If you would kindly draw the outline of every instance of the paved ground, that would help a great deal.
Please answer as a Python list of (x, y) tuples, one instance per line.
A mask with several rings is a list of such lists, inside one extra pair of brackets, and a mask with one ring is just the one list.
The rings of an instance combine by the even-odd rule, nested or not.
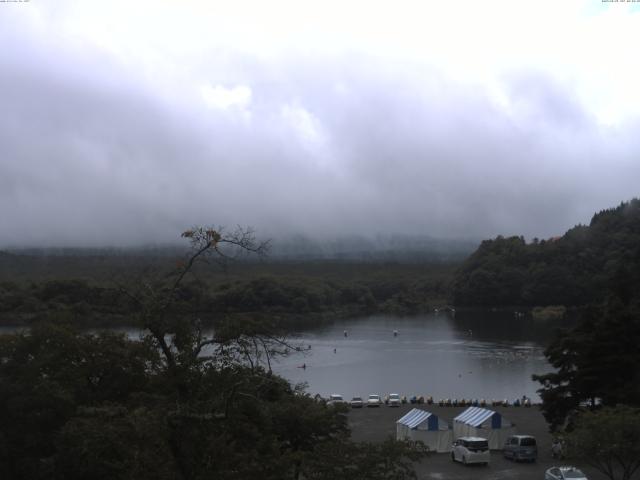
[[(537, 407), (526, 408), (522, 407), (489, 407), (499, 412), (507, 419), (516, 425), (517, 433), (533, 435), (537, 438), (539, 457), (536, 463), (515, 463), (502, 457), (501, 452), (492, 452), (490, 466), (465, 466), (451, 461), (449, 454), (432, 454), (415, 466), (419, 479), (425, 480), (500, 479), (542, 480), (546, 470), (552, 466), (567, 464), (567, 461), (556, 461), (551, 458), (551, 446), (552, 438), (548, 431), (546, 422)], [(349, 421), (352, 431), (352, 439), (359, 441), (381, 441), (390, 435), (395, 436), (395, 421), (414, 407), (421, 408), (430, 411), (449, 422), (466, 408), (460, 407), (442, 407), (431, 405), (404, 405), (398, 408), (389, 407), (354, 409), (349, 414)], [(588, 476), (589, 480), (605, 480), (604, 476), (586, 466), (577, 464)]]

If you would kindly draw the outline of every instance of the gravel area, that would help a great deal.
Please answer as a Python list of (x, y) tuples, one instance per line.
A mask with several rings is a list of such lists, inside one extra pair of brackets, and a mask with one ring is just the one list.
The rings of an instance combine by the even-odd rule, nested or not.
[[(507, 479), (540, 480), (544, 479), (544, 472), (552, 466), (571, 464), (583, 470), (590, 480), (603, 480), (607, 478), (587, 466), (566, 461), (556, 461), (551, 458), (551, 447), (552, 437), (548, 432), (547, 424), (538, 408), (534, 406), (529, 408), (521, 407), (487, 407), (501, 413), (506, 419), (515, 424), (517, 433), (536, 436), (538, 446), (538, 460), (534, 463), (518, 463), (504, 459), (500, 451), (492, 452), (490, 466), (465, 466), (451, 461), (449, 454), (441, 453), (431, 454), (422, 461), (416, 464), (416, 471), (419, 479), (429, 480), (446, 479)], [(412, 408), (420, 408), (431, 412), (450, 423), (465, 407), (444, 407), (422, 404), (424, 405), (405, 405), (395, 408), (388, 407), (352, 409), (348, 415), (353, 439), (357, 441), (382, 441), (390, 435), (395, 438), (395, 422)]]

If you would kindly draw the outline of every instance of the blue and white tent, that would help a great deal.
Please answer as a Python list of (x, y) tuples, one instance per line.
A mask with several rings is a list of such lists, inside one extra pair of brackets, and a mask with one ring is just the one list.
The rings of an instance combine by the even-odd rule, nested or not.
[(507, 420), (498, 412), (478, 407), (470, 407), (454, 418), (453, 432), (455, 438), (466, 436), (484, 437), (488, 440), (490, 449), (502, 449), (505, 441), (508, 436), (515, 434), (515, 426)]
[(430, 451), (439, 452), (446, 452), (450, 451), (452, 442), (452, 432), (447, 422), (440, 419), (435, 414), (419, 409), (414, 408), (396, 422), (396, 436), (397, 440), (419, 440), (429, 447)]

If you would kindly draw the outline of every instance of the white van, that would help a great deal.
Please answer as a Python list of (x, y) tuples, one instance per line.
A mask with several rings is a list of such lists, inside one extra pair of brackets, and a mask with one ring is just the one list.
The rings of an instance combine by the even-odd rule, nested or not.
[(466, 465), (473, 463), (478, 463), (488, 465), (490, 460), (490, 452), (487, 439), (479, 437), (460, 437), (453, 443), (451, 455), (452, 460), (461, 462)]

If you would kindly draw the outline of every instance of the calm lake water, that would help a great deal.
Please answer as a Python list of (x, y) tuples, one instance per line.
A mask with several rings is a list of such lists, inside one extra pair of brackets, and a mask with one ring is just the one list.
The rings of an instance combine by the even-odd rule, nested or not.
[[(544, 346), (554, 333), (554, 326), (537, 322), (527, 317), (517, 319), (512, 312), (459, 312), (454, 316), (449, 313), (430, 314), (408, 317), (379, 315), (334, 322), (324, 328), (295, 333), (292, 341), (310, 350), (279, 359), (273, 366), (275, 371), (294, 383), (307, 382), (309, 393), (327, 396), (332, 393), (338, 393), (349, 399), (353, 396), (366, 396), (373, 392), (382, 395), (393, 392), (409, 396), (416, 395), (433, 396), (436, 400), (440, 398), (516, 399), (525, 395), (535, 400), (540, 399), (536, 392), (539, 385), (531, 380), (531, 374), (548, 372), (552, 369), (543, 356)], [(126, 332), (133, 338), (139, 337), (139, 329), (119, 329)], [(16, 327), (2, 327), (0, 334), (15, 331)], [(306, 368), (298, 368), (305, 363)]]
[[(311, 349), (303, 354), (296, 354), (280, 360), (274, 370), (294, 383), (307, 382), (309, 393), (325, 395), (339, 393), (347, 397), (395, 392), (405, 395), (430, 395), (435, 398), (507, 398), (511, 401), (524, 395), (536, 400), (538, 384), (531, 380), (531, 374), (548, 372), (551, 368), (543, 356), (544, 345), (552, 329), (525, 318), (515, 318), (512, 312), (508, 314), (458, 314), (454, 317), (444, 313), (410, 317), (378, 316), (341, 321), (320, 330), (297, 333), (296, 340), (306, 347), (310, 345)], [(305, 363), (306, 369), (298, 368)]]

